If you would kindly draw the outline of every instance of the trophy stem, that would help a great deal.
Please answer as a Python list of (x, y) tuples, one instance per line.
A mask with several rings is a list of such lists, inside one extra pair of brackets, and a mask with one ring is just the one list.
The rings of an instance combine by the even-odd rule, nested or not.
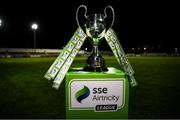
[(85, 67), (84, 68), (85, 71), (91, 71), (100, 72), (107, 71), (108, 70), (105, 64), (105, 60), (104, 59), (99, 52), (98, 46), (93, 46), (92, 53), (88, 58), (87, 61), (87, 66)]
[(93, 53), (95, 56), (99, 56), (99, 51), (98, 46), (93, 46)]

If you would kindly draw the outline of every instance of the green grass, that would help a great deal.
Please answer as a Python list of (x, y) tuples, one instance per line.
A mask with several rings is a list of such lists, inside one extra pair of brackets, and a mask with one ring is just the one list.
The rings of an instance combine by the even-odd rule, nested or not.
[[(65, 118), (65, 94), (64, 81), (58, 91), (53, 89), (51, 83), (47, 80), (42, 77), (56, 58), (16, 58), (6, 59), (4, 58), (0, 60), (0, 118)], [(135, 77), (140, 85), (134, 88), (130, 88), (129, 115), (130, 118), (180, 118), (180, 57), (128, 57), (135, 71)], [(106, 62), (107, 66), (117, 67), (119, 66), (114, 57), (105, 57)], [(83, 67), (85, 63), (85, 59), (82, 57), (78, 57), (73, 63), (72, 67)]]

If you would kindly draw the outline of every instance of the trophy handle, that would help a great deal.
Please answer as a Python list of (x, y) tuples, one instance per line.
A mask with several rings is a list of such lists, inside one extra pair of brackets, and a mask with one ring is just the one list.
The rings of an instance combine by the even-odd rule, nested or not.
[(113, 16), (113, 17), (110, 28), (113, 26), (115, 18), (115, 14), (114, 10), (112, 6), (108, 5), (109, 6), (106, 6), (104, 10), (104, 15), (106, 19), (107, 16), (106, 9), (109, 8), (111, 9)]
[(76, 19), (78, 27), (82, 28), (81, 27), (79, 23), (78, 17), (79, 9), (83, 7), (85, 10), (84, 16), (87, 20), (87, 14), (86, 16), (87, 12), (87, 6), (83, 5), (81, 5), (77, 8), (76, 13)]

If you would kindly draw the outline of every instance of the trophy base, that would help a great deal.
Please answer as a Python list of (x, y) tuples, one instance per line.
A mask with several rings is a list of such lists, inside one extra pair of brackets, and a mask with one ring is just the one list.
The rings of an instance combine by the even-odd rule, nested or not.
[(85, 71), (90, 71), (99, 72), (108, 71), (108, 70), (105, 64), (105, 61), (101, 55), (97, 56), (96, 56), (92, 54), (92, 55), (88, 57), (87, 62), (87, 66), (82, 69)]

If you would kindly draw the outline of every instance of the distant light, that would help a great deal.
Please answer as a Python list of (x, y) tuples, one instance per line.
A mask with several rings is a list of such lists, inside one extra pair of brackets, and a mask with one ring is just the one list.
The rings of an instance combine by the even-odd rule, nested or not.
[(144, 47), (144, 51), (145, 50), (148, 48)]
[(87, 51), (87, 48), (84, 49)]
[(34, 30), (38, 29), (38, 25), (35, 23), (34, 22), (31, 26), (32, 29)]
[(175, 53), (178, 53), (178, 48), (175, 48)]

